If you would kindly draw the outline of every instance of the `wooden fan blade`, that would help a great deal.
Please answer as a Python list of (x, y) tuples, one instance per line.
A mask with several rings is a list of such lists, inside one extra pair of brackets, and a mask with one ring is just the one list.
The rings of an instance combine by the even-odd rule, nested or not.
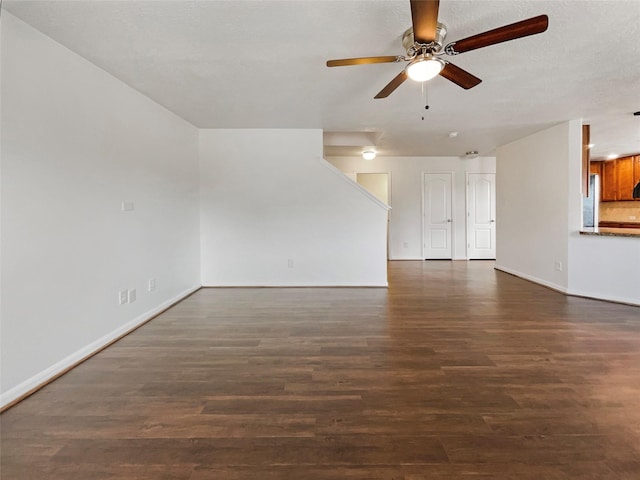
[(411, 0), (411, 6), (412, 22), (414, 37), (414, 41), (427, 44), (435, 40), (439, 5), (439, 0)]
[(511, 24), (478, 34), (455, 42), (446, 47), (447, 54), (449, 52), (450, 46), (454, 53), (463, 53), (472, 50), (516, 39), (544, 32), (548, 27), (548, 15), (541, 15), (532, 18)]
[(439, 75), (447, 79), (465, 89), (471, 89), (483, 81), (461, 68), (451, 63), (447, 63), (440, 73)]
[(356, 58), (342, 59), (330, 60), (326, 62), (327, 67), (345, 66), (354, 65), (397, 62), (400, 61), (401, 57), (395, 56), (379, 56), (377, 57), (368, 57)]
[(407, 73), (403, 70), (380, 91), (374, 98), (377, 99), (386, 98), (407, 79)]

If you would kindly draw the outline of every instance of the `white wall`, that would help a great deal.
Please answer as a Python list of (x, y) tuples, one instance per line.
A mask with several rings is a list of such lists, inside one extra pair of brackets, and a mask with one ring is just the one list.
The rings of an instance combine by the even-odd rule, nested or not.
[(469, 160), (456, 157), (379, 157), (371, 161), (366, 161), (359, 157), (332, 157), (327, 159), (346, 174), (357, 173), (389, 173), (391, 182), (391, 206), (389, 222), (389, 256), (390, 260), (422, 259), (422, 186), (424, 172), (454, 172), (453, 199), (453, 259), (466, 259), (466, 173), (495, 173), (495, 157), (482, 157)]
[(640, 238), (580, 235), (576, 230), (569, 237), (570, 252), (569, 293), (571, 294), (627, 303), (640, 306)]
[(576, 122), (572, 122), (570, 131), (569, 178), (568, 228), (569, 232), (568, 242), (569, 260), (568, 291), (572, 294), (640, 305), (640, 237), (618, 237), (581, 235), (579, 232), (582, 226), (581, 159), (581, 126)]
[(322, 130), (228, 130), (200, 130), (201, 228), (202, 285), (360, 285), (387, 286), (386, 267), (386, 206), (322, 159)]
[[(199, 285), (199, 236), (197, 158), (197, 129), (3, 10), (2, 15), (2, 152), (2, 248), (2, 298), (1, 315), (2, 405), (7, 403)], [(137, 302), (119, 306), (117, 293), (122, 289), (137, 289)], [(121, 202), (134, 202), (135, 211), (121, 212)], [(156, 292), (145, 291), (149, 277), (157, 280)]]
[[(569, 168), (568, 160), (570, 145), (569, 135), (570, 123), (564, 123), (501, 147), (497, 149), (496, 185), (497, 191), (496, 213), (497, 217), (497, 243), (496, 268), (566, 292), (568, 285), (568, 226)], [(556, 270), (556, 261), (560, 269)]]
[[(581, 121), (576, 120), (559, 125), (499, 148), (497, 158), (497, 200), (498, 234), (496, 268), (506, 271), (567, 293), (640, 305), (640, 238), (581, 235), (582, 208), (581, 189)], [(562, 262), (562, 271), (556, 271), (555, 262)]]

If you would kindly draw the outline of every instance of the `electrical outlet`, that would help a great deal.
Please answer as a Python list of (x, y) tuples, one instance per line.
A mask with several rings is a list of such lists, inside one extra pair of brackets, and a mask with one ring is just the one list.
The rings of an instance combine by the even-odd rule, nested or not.
[(554, 264), (554, 266), (555, 270), (561, 272), (562, 270), (562, 262), (558, 261), (557, 260)]
[(128, 303), (128, 291), (126, 290), (122, 290), (124, 291), (120, 291), (118, 295), (119, 303), (121, 305)]
[(128, 303), (132, 303), (135, 302), (136, 298), (136, 291), (135, 289), (132, 289), (128, 290)]
[(408, 248), (409, 244), (408, 246), (408, 242), (404, 242), (403, 245), (404, 248)]
[(151, 292), (156, 290), (156, 281), (154, 278), (150, 278), (148, 282), (148, 291)]
[(294, 268), (294, 263), (293, 259), (288, 259), (288, 268)]
[(121, 207), (123, 212), (124, 211), (132, 211), (135, 209), (135, 205), (134, 202), (128, 201), (123, 201)]

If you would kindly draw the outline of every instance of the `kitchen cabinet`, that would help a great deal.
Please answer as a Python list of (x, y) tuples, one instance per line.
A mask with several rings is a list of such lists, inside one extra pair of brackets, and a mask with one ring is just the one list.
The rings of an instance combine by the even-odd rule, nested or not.
[(602, 177), (603, 163), (605, 162), (601, 161), (591, 161), (590, 163), (589, 170), (590, 174), (595, 174), (599, 176), (600, 177)]
[(591, 174), (596, 174), (600, 176), (601, 201), (605, 202), (612, 201), (633, 201), (633, 192), (634, 186), (640, 182), (640, 155), (624, 157), (615, 160), (601, 161), (594, 161), (590, 162), (589, 170)]
[(601, 185), (601, 201), (605, 202), (608, 201), (617, 201), (618, 180), (617, 177), (616, 160), (612, 160), (603, 162)]
[(620, 201), (630, 201), (634, 200), (632, 195), (633, 189), (635, 185), (634, 180), (634, 157), (626, 157), (615, 160), (615, 166), (617, 182), (617, 188), (616, 199)]
[(629, 228), (640, 229), (640, 222), (623, 222), (603, 221), (599, 221), (599, 227), (610, 228)]

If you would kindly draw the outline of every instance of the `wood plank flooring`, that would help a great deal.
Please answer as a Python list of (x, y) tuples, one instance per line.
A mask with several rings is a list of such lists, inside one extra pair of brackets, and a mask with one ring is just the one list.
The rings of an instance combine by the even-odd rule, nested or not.
[(185, 479), (302, 479), (306, 480), (357, 479), (545, 479), (640, 479), (640, 308), (566, 296), (495, 270), (492, 262), (390, 262), (390, 289), (362, 288), (241, 289), (203, 289), (11, 409), (1, 416), (1, 479)]

